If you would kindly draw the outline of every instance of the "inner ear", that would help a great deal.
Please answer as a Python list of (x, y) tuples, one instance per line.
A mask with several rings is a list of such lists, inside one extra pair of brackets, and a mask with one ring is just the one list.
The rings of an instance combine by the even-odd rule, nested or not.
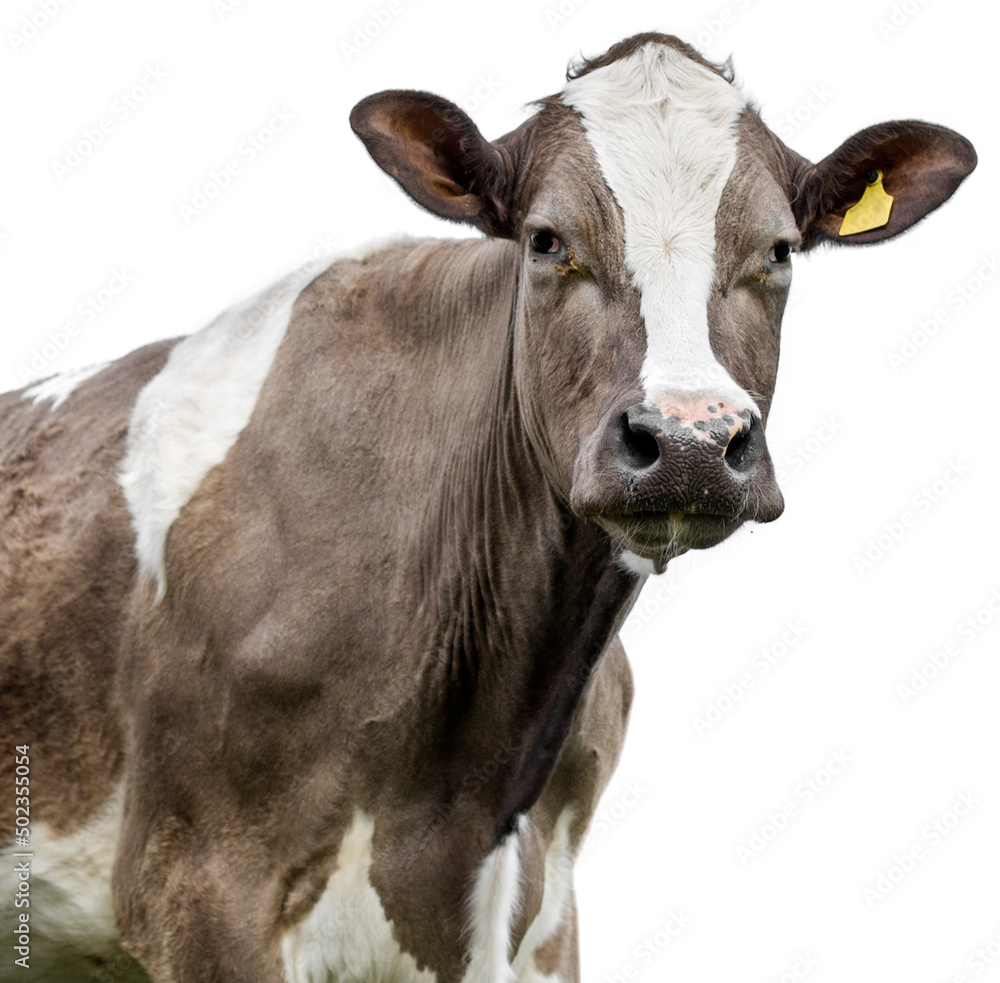
[[(947, 128), (917, 121), (899, 121), (879, 124), (861, 131), (813, 168), (803, 193), (793, 205), (803, 236), (803, 248), (808, 249), (823, 240), (845, 245), (871, 243), (890, 238), (904, 231), (945, 202), (976, 165), (977, 158), (971, 143), (959, 134)], [(844, 217), (848, 209), (859, 203), (874, 173), (881, 173), (882, 189), (893, 198), (886, 224), (841, 236)]]
[(445, 99), (428, 93), (404, 91), (387, 91), (367, 97), (355, 106), (350, 117), (351, 126), (364, 143), (373, 159), (419, 204), (441, 217), (474, 225), (493, 235), (507, 235), (507, 194), (510, 184), (504, 157), (497, 148), (483, 137), (473, 122), (461, 109)]

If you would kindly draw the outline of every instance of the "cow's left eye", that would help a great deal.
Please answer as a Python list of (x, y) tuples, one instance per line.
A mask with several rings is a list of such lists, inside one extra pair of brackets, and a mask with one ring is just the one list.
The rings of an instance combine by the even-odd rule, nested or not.
[(772, 246), (768, 254), (767, 259), (768, 263), (772, 265), (782, 265), (789, 261), (792, 251), (791, 245), (787, 242), (781, 241)]
[(563, 251), (563, 244), (560, 238), (550, 230), (538, 229), (531, 232), (529, 240), (532, 251), (537, 254), (552, 255), (557, 255)]

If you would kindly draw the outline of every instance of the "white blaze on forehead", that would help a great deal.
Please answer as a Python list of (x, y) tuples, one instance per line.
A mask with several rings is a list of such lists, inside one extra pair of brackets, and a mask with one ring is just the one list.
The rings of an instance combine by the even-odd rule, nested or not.
[(650, 41), (630, 55), (568, 82), (561, 100), (578, 113), (605, 180), (623, 213), (625, 262), (638, 293), (647, 336), (647, 348), (640, 379), (648, 405), (653, 405), (668, 392), (704, 392), (752, 408), (753, 402), (716, 360), (710, 346), (707, 307), (714, 277), (715, 221), (721, 198), (737, 157), (737, 122), (747, 102), (737, 89), (716, 73), (669, 46)]

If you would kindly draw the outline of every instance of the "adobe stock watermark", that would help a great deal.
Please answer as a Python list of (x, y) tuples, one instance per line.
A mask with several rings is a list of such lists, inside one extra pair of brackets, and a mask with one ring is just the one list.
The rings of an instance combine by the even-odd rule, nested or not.
[(931, 316), (917, 321), (917, 327), (905, 335), (897, 348), (886, 353), (890, 366), (896, 372), (908, 365), (924, 350), (941, 335), (942, 331), (952, 325), (954, 317), (965, 309), (985, 287), (993, 283), (1000, 268), (996, 252), (981, 258), (975, 271), (946, 293), (941, 304), (936, 308)]
[(785, 484), (794, 475), (800, 472), (822, 452), (836, 436), (843, 431), (844, 425), (832, 416), (825, 416), (810, 435), (802, 439), (776, 463), (775, 476), (779, 484)]
[(623, 963), (618, 971), (604, 977), (605, 983), (629, 983), (634, 980), (673, 944), (674, 940), (691, 926), (693, 918), (681, 908), (668, 913), (660, 928), (637, 944), (633, 949), (629, 960)]
[(798, 953), (793, 954), (793, 962), (789, 968), (778, 976), (772, 977), (769, 983), (795, 983), (808, 977), (820, 964), (820, 960), (809, 953)]
[(581, 7), (589, 0), (560, 0), (559, 4), (548, 7), (545, 11), (545, 19), (551, 30), (565, 23)]
[(619, 634), (623, 640), (631, 637), (648, 624), (683, 590), (682, 583), (667, 580), (665, 577), (656, 577), (649, 580), (640, 598), (627, 617)]
[(899, 32), (910, 20), (916, 14), (927, 4), (930, 0), (901, 0), (901, 2), (893, 3), (883, 17), (877, 20), (876, 25), (883, 40), (887, 40)]
[(207, 179), (198, 186), (190, 199), (179, 204), (179, 214), (186, 225), (204, 213), (248, 166), (281, 135), (296, 118), (292, 111), (284, 107), (274, 109), (267, 122), (240, 142), (234, 154), (218, 167), (209, 171)]
[(736, 852), (741, 864), (745, 865), (760, 856), (789, 826), (796, 819), (800, 817), (804, 808), (814, 802), (846, 768), (855, 758), (843, 749), (831, 752), (826, 762), (815, 772), (795, 785), (792, 796), (765, 816), (764, 821), (755, 827), (747, 839), (737, 845)]
[(783, 114), (777, 121), (774, 128), (782, 139), (788, 140), (834, 97), (826, 83), (811, 85), (808, 95), (795, 108)]
[(113, 268), (102, 285), (79, 302), (75, 309), (75, 316), (66, 321), (61, 328), (49, 332), (44, 342), (32, 349), (26, 358), (16, 367), (21, 386), (36, 382), (50, 374), (49, 365), (70, 347), (83, 328), (93, 323), (134, 281), (136, 275), (124, 267)]
[(267, 291), (256, 298), (252, 306), (239, 310), (227, 332), (228, 336), (240, 341), (244, 341), (255, 336), (260, 329), (291, 296), (297, 296), (318, 274), (318, 270), (327, 260), (331, 261), (339, 247), (339, 242), (327, 236), (317, 236), (315, 246), (292, 271), (272, 285)]
[(871, 571), (934, 507), (942, 501), (957, 484), (971, 471), (971, 467), (956, 460), (950, 460), (941, 475), (923, 487), (911, 497), (909, 508), (903, 510), (897, 517), (883, 524), (881, 531), (869, 539), (865, 546), (854, 554), (852, 558), (855, 570), (861, 577)]
[(477, 110), (494, 95), (499, 86), (492, 74), (481, 74), (477, 77), (475, 86), (468, 95), (458, 101), (458, 105), (470, 116), (474, 115)]
[(16, 28), (8, 32), (8, 40), (14, 53), (18, 54), (46, 29), (68, 4), (71, 0), (40, 0), (35, 6), (32, 12), (21, 17)]
[(1000, 927), (989, 938), (970, 953), (963, 962), (963, 969), (949, 976), (944, 983), (972, 983), (972, 980), (980, 976), (1000, 960)]
[(913, 667), (907, 679), (897, 684), (896, 691), (903, 705), (907, 706), (947, 669), (951, 667), (965, 649), (979, 638), (980, 633), (989, 628), (1000, 614), (1000, 589), (994, 588), (982, 605), (958, 622), (954, 630), (954, 636), (934, 651), (918, 665)]
[(385, 5), (372, 9), (365, 20), (355, 28), (350, 41), (342, 41), (340, 47), (343, 55), (348, 63), (358, 56), (372, 44), (403, 10), (402, 0), (389, 0)]
[(953, 804), (941, 815), (923, 827), (918, 840), (902, 852), (894, 853), (887, 868), (877, 872), (873, 884), (863, 889), (863, 895), (870, 910), (890, 895), (900, 883), (904, 880), (928, 857), (930, 852), (946, 840), (980, 803), (978, 795), (971, 790), (960, 794)]
[(708, 47), (722, 36), (751, 5), (751, 0), (733, 0), (733, 2), (722, 7), (712, 16), (702, 20), (701, 29), (690, 41), (695, 47), (702, 48)]
[(233, 13), (243, 8), (245, 0), (213, 0), (213, 9), (220, 21), (224, 20)]
[(595, 816), (582, 848), (584, 852), (590, 850), (602, 839), (618, 825), (649, 791), (640, 780), (630, 780), (626, 785), (624, 791), (611, 802), (602, 802)]
[(119, 92), (111, 102), (107, 112), (91, 125), (84, 127), (76, 138), (67, 144), (60, 158), (52, 161), (53, 173), (60, 183), (82, 164), (139, 108), (144, 104), (152, 92), (156, 91), (168, 77), (168, 73), (161, 65), (146, 66), (144, 75), (134, 84)]
[(769, 645), (758, 650), (751, 659), (746, 669), (735, 679), (725, 684), (717, 697), (707, 702), (703, 712), (693, 717), (692, 722), (696, 735), (702, 737), (725, 717), (735, 706), (741, 702), (751, 689), (787, 656), (788, 652), (807, 634), (808, 628), (798, 619), (791, 619), (785, 623), (784, 630), (780, 637)]

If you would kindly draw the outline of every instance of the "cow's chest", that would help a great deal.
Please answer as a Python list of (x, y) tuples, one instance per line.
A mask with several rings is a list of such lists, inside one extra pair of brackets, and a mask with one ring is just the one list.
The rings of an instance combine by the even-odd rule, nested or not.
[[(528, 819), (479, 863), (467, 905), (466, 960), (461, 983), (560, 983), (559, 974), (543, 975), (538, 968), (535, 955), (561, 928), (570, 909), (572, 857), (569, 835), (572, 812), (569, 808), (560, 817), (541, 863), (533, 862)], [(439, 975), (400, 945), (396, 929), (371, 878), (375, 825), (371, 817), (358, 810), (340, 843), (336, 864), (317, 903), (301, 921), (285, 933), (280, 946), (286, 979), (291, 983), (437, 983)], [(541, 886), (541, 901), (525, 932), (515, 931), (515, 921), (531, 882)]]

